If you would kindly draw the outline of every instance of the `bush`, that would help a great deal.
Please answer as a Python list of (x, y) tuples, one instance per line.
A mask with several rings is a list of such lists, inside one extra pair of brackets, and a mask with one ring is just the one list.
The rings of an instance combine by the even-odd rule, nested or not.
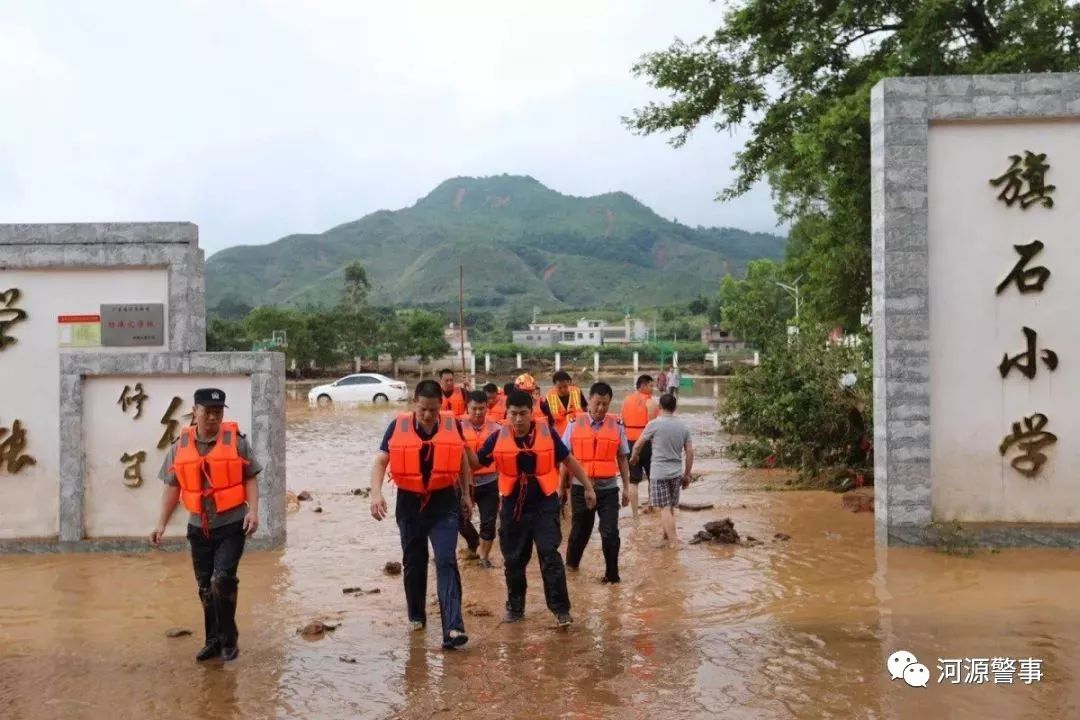
[[(766, 442), (777, 465), (797, 467), (804, 476), (815, 474), (827, 466), (861, 466), (867, 463), (867, 449), (861, 441), (872, 438), (871, 413), (872, 383), (869, 338), (858, 348), (826, 346), (824, 327), (806, 327), (788, 344), (785, 340), (773, 344), (763, 353), (760, 366), (738, 371), (726, 387), (725, 400), (718, 415), (728, 431), (748, 436), (757, 443), (737, 443), (731, 447), (732, 454), (747, 465), (761, 464), (761, 442)], [(847, 390), (840, 383), (841, 376), (853, 372), (858, 377), (855, 386)]]

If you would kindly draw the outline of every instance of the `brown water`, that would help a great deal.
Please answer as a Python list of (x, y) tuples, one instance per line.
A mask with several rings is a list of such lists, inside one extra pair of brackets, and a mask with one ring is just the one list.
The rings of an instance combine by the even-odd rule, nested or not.
[[(436, 607), (427, 633), (406, 632), (401, 580), (383, 575), (382, 565), (400, 554), (395, 524), (371, 520), (366, 501), (347, 492), (367, 485), (371, 454), (394, 410), (311, 410), (297, 398), (289, 404), (288, 486), (311, 491), (325, 511), (316, 515), (308, 502), (290, 516), (288, 547), (280, 552), (247, 553), (241, 565), (241, 660), (229, 666), (195, 663), (201, 619), (188, 557), (177, 553), (0, 557), (0, 719), (45, 718), (646, 718), (1080, 718), (1080, 686), (1073, 667), (1080, 654), (1079, 554), (1053, 550), (984, 552), (968, 559), (913, 549), (874, 551), (871, 515), (844, 513), (833, 493), (760, 491), (761, 482), (716, 458), (722, 442), (711, 415), (714, 391), (710, 382), (681, 404), (710, 475), (686, 492), (685, 499), (715, 501), (715, 511), (680, 514), (679, 531), (685, 540), (707, 520), (731, 516), (740, 532), (768, 540), (780, 530), (793, 538), (756, 547), (690, 545), (674, 553), (651, 549), (659, 531), (656, 515), (623, 519), (622, 585), (602, 586), (599, 538), (594, 536), (579, 574), (569, 576), (576, 623), (569, 632), (558, 632), (545, 608), (534, 562), (525, 623), (509, 626), (499, 624), (505, 590), (501, 573), (462, 564), (466, 605), (492, 612), (491, 617), (465, 616), (471, 640), (464, 652), (441, 651)], [(1035, 685), (938, 685), (937, 657), (1042, 658), (1044, 679)], [(911, 651), (932, 671), (928, 688), (911, 688), (888, 678), (884, 660), (899, 648)], [(337, 631), (313, 642), (296, 634), (296, 628), (315, 618), (342, 623)], [(197, 631), (190, 637), (169, 640), (163, 633), (175, 625)], [(381, 594), (345, 596), (347, 585), (381, 589)]]

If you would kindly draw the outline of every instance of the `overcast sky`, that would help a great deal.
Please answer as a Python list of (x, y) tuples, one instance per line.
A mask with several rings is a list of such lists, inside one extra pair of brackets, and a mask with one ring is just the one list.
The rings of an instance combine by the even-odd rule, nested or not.
[(665, 48), (677, 36), (691, 40), (718, 26), (722, 7), (707, 0), (608, 0), (369, 2), (362, 0), (174, 0), (163, 2), (97, 0), (93, 2), (3, 2), (0, 10), (0, 222), (183, 220), (196, 222), (207, 254), (237, 244), (263, 244), (293, 232), (319, 232), (377, 210), (409, 206), (449, 176), (524, 173), (565, 194), (586, 195), (624, 189), (666, 217), (694, 224), (775, 230), (775, 219), (766, 187), (732, 203), (715, 203), (714, 196), (731, 178), (729, 167), (742, 139), (702, 127), (686, 147), (675, 151), (660, 137), (637, 138), (623, 127), (619, 118), (659, 94), (629, 72), (632, 64), (645, 51)]

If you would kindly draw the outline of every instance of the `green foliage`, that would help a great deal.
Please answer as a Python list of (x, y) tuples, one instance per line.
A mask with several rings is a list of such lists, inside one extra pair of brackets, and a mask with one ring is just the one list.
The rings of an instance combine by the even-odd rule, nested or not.
[(751, 137), (735, 159), (736, 180), (719, 197), (734, 198), (764, 179), (771, 183), (780, 216), (794, 222), (789, 256), (792, 277), (804, 273), (808, 312), (821, 321), (856, 328), (870, 297), (870, 156), (869, 94), (875, 83), (887, 76), (1066, 71), (1080, 70), (1080, 5), (1066, 0), (965, 0), (930, 2), (859, 0), (839, 3), (814, 0), (740, 0), (729, 9), (720, 28), (692, 43), (677, 41), (666, 50), (645, 55), (634, 70), (673, 98), (668, 103), (653, 103), (635, 111), (626, 123), (638, 133), (672, 132), (672, 144), (683, 145), (692, 130), (708, 119), (723, 133), (749, 124)]
[(465, 296), (467, 307), (531, 313), (534, 305), (543, 309), (685, 303), (701, 295), (712, 296), (725, 273), (740, 275), (750, 259), (782, 256), (785, 238), (728, 228), (692, 228), (667, 221), (624, 192), (585, 198), (564, 196), (527, 177), (505, 175), (485, 178), (457, 178), (447, 181), (411, 207), (396, 211), (381, 211), (316, 235), (292, 235), (267, 245), (228, 248), (207, 260), (207, 302), (212, 307), (228, 296), (249, 298), (250, 303), (288, 307), (335, 307), (352, 291), (351, 306), (367, 302), (444, 309), (457, 308), (459, 264), (465, 267)]
[(719, 304), (722, 309), (723, 325), (736, 337), (747, 342), (750, 346), (761, 348), (785, 336), (788, 321), (794, 317), (794, 300), (776, 283), (786, 281), (782, 267), (770, 260), (750, 262), (745, 280), (736, 280), (729, 276), (722, 281), (719, 293)]
[[(802, 327), (790, 344), (784, 341), (770, 343), (763, 354), (760, 365), (736, 374), (727, 385), (723, 406), (718, 414), (729, 432), (749, 436), (750, 442), (737, 443), (730, 449), (736, 457), (748, 464), (762, 462), (762, 440), (766, 440), (778, 464), (795, 466), (805, 473), (812, 474), (827, 466), (847, 464), (857, 465), (865, 461), (857, 443), (861, 436), (871, 437), (869, 410), (872, 391), (872, 364), (868, 361), (869, 339), (857, 348), (826, 346), (824, 326)], [(851, 371), (857, 375), (857, 382), (851, 390), (841, 387), (840, 378)]]
[(428, 312), (420, 311), (412, 314), (407, 323), (407, 332), (410, 343), (409, 348), (409, 353), (419, 356), (421, 362), (425, 363), (433, 358), (446, 356), (451, 349), (445, 338), (443, 320), (438, 316)]
[(354, 313), (361, 313), (367, 309), (367, 301), (370, 284), (365, 269), (360, 261), (352, 261), (344, 267), (344, 283), (343, 306)]
[(241, 351), (245, 352), (251, 349), (252, 341), (242, 320), (234, 320), (217, 317), (210, 317), (207, 324), (206, 339), (207, 350), (212, 352)]

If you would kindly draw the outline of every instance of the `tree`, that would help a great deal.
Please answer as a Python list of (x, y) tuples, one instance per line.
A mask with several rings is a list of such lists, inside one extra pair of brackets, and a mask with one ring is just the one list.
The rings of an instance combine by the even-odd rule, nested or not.
[(407, 356), (410, 351), (410, 337), (408, 329), (405, 324), (396, 314), (389, 314), (378, 327), (378, 344), (380, 351), (390, 355), (393, 366), (393, 375), (398, 373), (397, 363), (401, 358)]
[(344, 290), (342, 304), (346, 310), (356, 313), (361, 313), (368, 308), (368, 294), (370, 287), (366, 271), (362, 263), (358, 261), (353, 261), (344, 266)]
[(770, 260), (760, 260), (749, 263), (745, 280), (736, 280), (727, 275), (723, 280), (719, 292), (719, 302), (722, 308), (723, 323), (728, 331), (738, 338), (757, 348), (762, 349), (773, 340), (784, 337), (789, 320), (794, 317), (794, 301), (776, 282), (784, 282), (782, 267)]
[(437, 315), (424, 311), (417, 311), (408, 319), (407, 328), (410, 343), (409, 347), (410, 353), (418, 356), (422, 366), (433, 358), (446, 356), (451, 349), (445, 338), (443, 319)]
[(722, 200), (739, 196), (764, 179), (772, 185), (780, 218), (795, 222), (792, 233), (803, 233), (795, 259), (804, 270), (810, 310), (822, 320), (855, 328), (870, 297), (870, 88), (886, 76), (1069, 71), (1080, 69), (1080, 6), (1066, 0), (942, 0), (938, 2), (908, 2), (904, 0), (853, 0), (846, 2), (743, 0), (726, 13), (722, 27), (690, 44), (678, 39), (665, 51), (646, 54), (633, 70), (673, 96), (668, 103), (652, 103), (635, 111), (625, 123), (638, 134), (673, 133), (671, 141), (678, 148), (702, 122), (712, 118), (715, 129), (726, 132), (749, 123), (752, 135), (734, 161), (735, 181), (719, 195)]
[(699, 295), (699, 296), (690, 302), (688, 306), (688, 309), (691, 314), (697, 315), (706, 314), (709, 307), (707, 298)]
[(241, 321), (224, 319), (220, 317), (210, 317), (207, 324), (206, 337), (206, 346), (208, 351), (213, 352), (238, 351), (251, 351), (252, 342), (246, 331), (245, 324)]
[(300, 369), (314, 359), (309, 329), (305, 316), (297, 310), (285, 310), (276, 307), (264, 306), (253, 309), (244, 322), (249, 336), (254, 340), (270, 339), (275, 331), (286, 331), (288, 347), (284, 349), (287, 361), (295, 361)]

